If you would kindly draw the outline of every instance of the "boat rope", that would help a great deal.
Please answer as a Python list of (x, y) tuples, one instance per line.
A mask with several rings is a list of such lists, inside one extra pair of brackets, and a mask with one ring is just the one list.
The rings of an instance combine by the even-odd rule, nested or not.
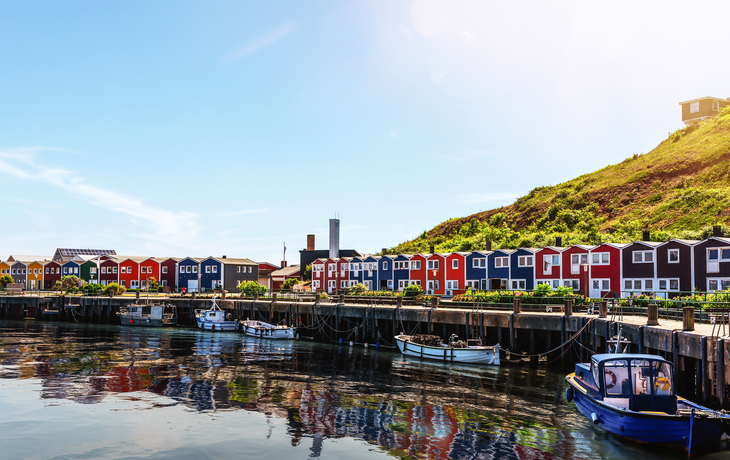
[[(595, 318), (590, 318), (588, 322), (578, 331), (571, 336), (563, 343), (559, 345), (551, 350), (544, 352), (535, 354), (531, 354), (514, 352), (508, 349), (504, 348), (505, 351), (509, 351), (510, 354), (522, 357), (538, 357), (547, 355), (556, 351), (564, 346), (573, 344), (571, 342), (577, 342), (577, 339), (584, 330), (592, 323)], [(567, 350), (566, 350), (559, 356), (562, 356)]]

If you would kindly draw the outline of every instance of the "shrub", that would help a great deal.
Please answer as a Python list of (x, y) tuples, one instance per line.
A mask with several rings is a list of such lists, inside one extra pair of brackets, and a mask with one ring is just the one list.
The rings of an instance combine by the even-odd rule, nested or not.
[(254, 281), (243, 281), (238, 284), (237, 289), (246, 295), (254, 295), (255, 292), (261, 295), (265, 294), (268, 290), (266, 287)]
[(413, 284), (406, 287), (403, 292), (404, 297), (415, 298), (417, 298), (423, 291), (422, 287), (418, 284)]
[(283, 284), (282, 283), (281, 291), (291, 291), (292, 287), (300, 283), (301, 281), (297, 278), (290, 278), (286, 280), (285, 280)]
[(347, 294), (352, 295), (360, 295), (365, 293), (369, 290), (367, 288), (364, 284), (360, 283), (358, 283), (348, 288)]
[(119, 295), (123, 294), (126, 290), (127, 289), (123, 286), (122, 286), (115, 282), (112, 282), (107, 285), (103, 290), (104, 294), (108, 294), (110, 291), (115, 295)]

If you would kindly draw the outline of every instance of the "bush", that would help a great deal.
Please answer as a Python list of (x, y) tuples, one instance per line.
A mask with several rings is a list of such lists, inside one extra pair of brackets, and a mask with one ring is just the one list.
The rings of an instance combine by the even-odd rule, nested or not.
[(423, 291), (422, 287), (418, 284), (413, 284), (406, 287), (403, 292), (404, 296), (404, 297), (417, 298)]
[(285, 280), (283, 284), (282, 283), (281, 291), (283, 292), (290, 291), (293, 287), (301, 282), (298, 278), (290, 278), (286, 280)]
[(266, 287), (254, 281), (243, 281), (238, 284), (237, 289), (241, 292), (246, 295), (254, 295), (255, 292), (261, 295), (265, 294), (268, 290)]
[(367, 287), (363, 284), (362, 283), (358, 283), (348, 288), (347, 293), (350, 295), (361, 295), (368, 291)]
[(320, 295), (320, 299), (322, 300), (329, 299), (329, 295), (325, 292), (321, 292)]
[(112, 282), (107, 285), (103, 290), (104, 294), (109, 294), (107, 293), (111, 292), (115, 295), (119, 295), (123, 294), (126, 290), (127, 289), (123, 286), (122, 286), (115, 282)]

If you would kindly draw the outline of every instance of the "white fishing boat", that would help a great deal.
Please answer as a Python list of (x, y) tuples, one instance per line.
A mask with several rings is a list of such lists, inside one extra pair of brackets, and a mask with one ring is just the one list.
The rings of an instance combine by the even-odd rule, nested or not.
[(171, 326), (177, 324), (177, 318), (176, 307), (171, 304), (148, 305), (146, 304), (130, 304), (132, 305), (122, 306), (117, 313), (120, 319), (122, 325), (154, 327)]
[(295, 336), (295, 327), (291, 326), (275, 325), (261, 321), (252, 320), (240, 321), (241, 331), (248, 336), (257, 337), (277, 339), (293, 339)]
[(212, 304), (211, 308), (206, 310), (198, 309), (194, 311), (197, 327), (202, 331), (238, 331), (238, 321), (234, 320), (230, 317), (230, 313), (227, 313), (220, 308), (217, 304), (215, 295), (212, 299)]
[(420, 338), (416, 336), (402, 335), (395, 336), (396, 344), (403, 355), (446, 362), (454, 362), (472, 364), (500, 365), (499, 348), (499, 344), (492, 346), (483, 346), (479, 340), (464, 342), (458, 341), (458, 337), (453, 335), (449, 343), (427, 344), (418, 343)]

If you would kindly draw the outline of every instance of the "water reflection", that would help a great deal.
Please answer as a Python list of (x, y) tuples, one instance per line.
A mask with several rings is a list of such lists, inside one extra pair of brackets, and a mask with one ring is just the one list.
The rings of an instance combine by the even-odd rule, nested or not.
[(40, 398), (50, 402), (62, 400), (91, 404), (122, 396), (131, 400), (147, 399), (144, 395), (159, 395), (158, 406), (181, 405), (198, 414), (245, 410), (286, 421), (287, 433), (292, 446), (303, 447), (311, 458), (321, 456), (324, 439), (346, 437), (361, 439), (398, 458), (473, 459), (631, 458), (635, 453), (630, 449), (615, 450), (620, 444), (585, 437), (594, 430), (564, 402), (562, 376), (540, 368), (502, 368), (431, 364), (409, 359), (391, 351), (323, 345), (300, 341), (274, 341), (250, 338), (234, 333), (205, 333), (192, 329), (158, 329), (23, 322), (0, 322), (0, 379), (40, 379)]

